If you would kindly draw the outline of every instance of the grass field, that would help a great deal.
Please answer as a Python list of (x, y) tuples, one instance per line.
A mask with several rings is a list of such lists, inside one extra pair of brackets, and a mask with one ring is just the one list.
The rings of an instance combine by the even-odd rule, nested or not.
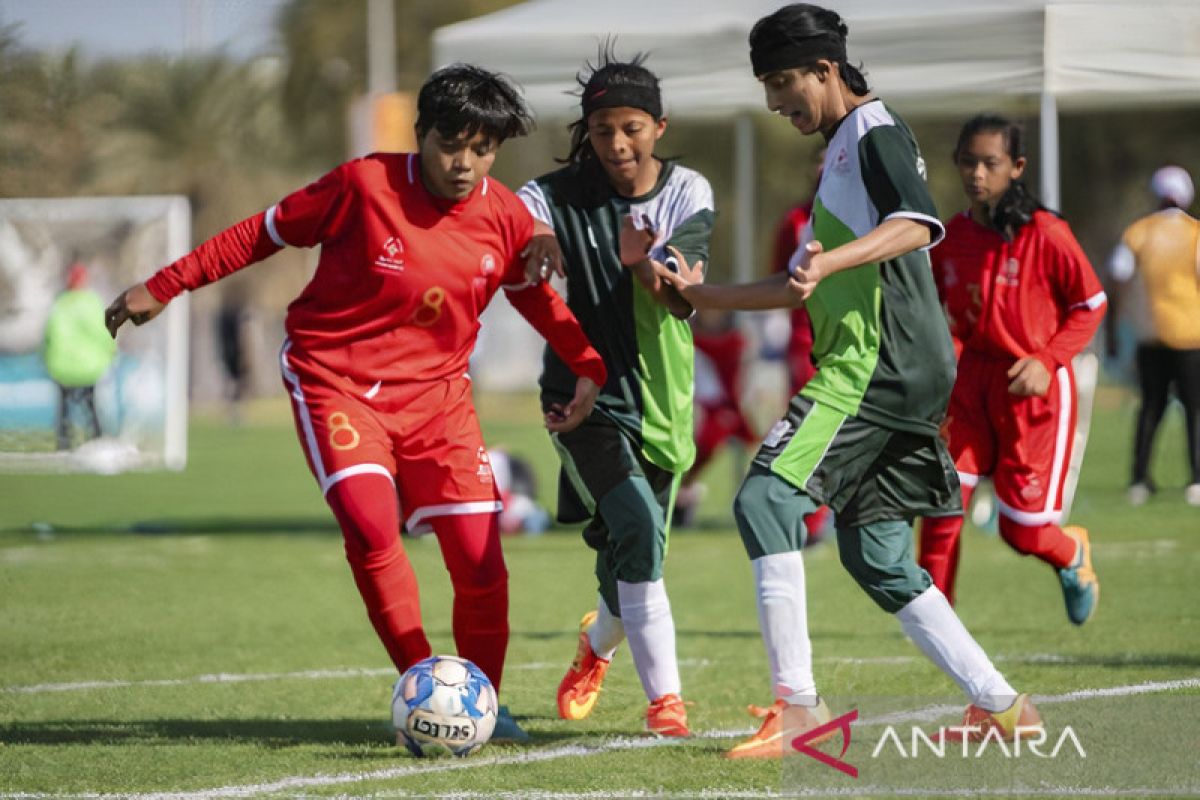
[[(857, 707), (862, 714), (844, 758), (861, 770), (856, 780), (800, 755), (784, 764), (729, 762), (720, 753), (754, 726), (743, 707), (770, 700), (766, 664), (758, 633), (750, 570), (727, 512), (736, 470), (726, 458), (712, 467), (702, 529), (673, 535), (667, 577), (678, 629), (678, 649), (695, 739), (667, 743), (640, 735), (645, 702), (625, 650), (620, 651), (596, 712), (582, 724), (555, 719), (553, 691), (573, 653), (577, 618), (595, 601), (589, 554), (573, 530), (505, 540), (512, 581), (512, 639), (503, 697), (534, 738), (528, 747), (492, 745), (468, 760), (413, 760), (391, 743), (386, 719), (393, 673), (361, 610), (335, 528), (303, 463), (285, 407), (274, 402), (252, 408), (242, 428), (199, 416), (192, 422), (189, 469), (178, 475), (0, 477), (0, 798), (109, 795), (172, 798), (286, 796), (615, 797), (638, 796), (992, 796), (1200, 796), (1200, 511), (1182, 503), (1182, 427), (1174, 414), (1160, 435), (1157, 477), (1164, 490), (1142, 509), (1124, 504), (1132, 408), (1123, 392), (1101, 391), (1074, 518), (1091, 529), (1104, 594), (1096, 619), (1080, 630), (1067, 623), (1057, 582), (1047, 567), (1014, 554), (994, 537), (969, 529), (960, 581), (959, 614), (1016, 687), (1036, 694), (1051, 730), (1072, 725), (1088, 755), (1065, 751), (1055, 759), (1010, 758), (994, 750), (966, 758), (872, 758), (885, 723), (954, 724), (961, 698), (842, 571), (834, 545), (814, 547), (806, 556), (817, 680), (837, 714)], [(554, 456), (536, 422), (533, 398), (487, 398), (480, 405), (488, 437), (534, 458), (544, 487), (553, 487)], [(434, 650), (451, 651), (449, 585), (433, 539), (408, 540)]]

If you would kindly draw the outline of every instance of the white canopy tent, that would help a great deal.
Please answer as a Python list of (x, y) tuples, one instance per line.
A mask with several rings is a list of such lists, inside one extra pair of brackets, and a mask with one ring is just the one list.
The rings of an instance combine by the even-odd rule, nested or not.
[[(913, 0), (828, 0), (849, 24), (849, 58), (865, 65), (874, 90), (907, 113), (973, 111), (984, 105), (1041, 100), (1041, 198), (1052, 207), (1059, 207), (1057, 108), (1102, 108), (1200, 101), (1200, 0)], [(651, 51), (653, 68), (660, 77), (669, 113), (679, 116), (737, 117), (736, 152), (735, 273), (741, 280), (753, 274), (754, 141), (748, 112), (764, 110), (761, 91), (749, 68), (747, 36), (753, 21), (785, 4), (777, 0), (605, 0), (531, 0), (508, 9), (439, 29), (434, 36), (434, 65), (466, 60), (505, 72), (519, 82), (540, 117), (577, 114), (573, 77), (604, 36), (617, 36), (620, 53)]]

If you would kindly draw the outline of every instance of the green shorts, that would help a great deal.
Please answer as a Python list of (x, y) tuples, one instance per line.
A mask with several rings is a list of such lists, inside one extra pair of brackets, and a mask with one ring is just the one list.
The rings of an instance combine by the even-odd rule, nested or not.
[(596, 571), (601, 593), (610, 611), (619, 616), (616, 584), (618, 580), (633, 583), (660, 580), (667, 549), (670, 518), (680, 475), (652, 464), (611, 419), (600, 413), (594, 413), (574, 431), (551, 436), (562, 463), (559, 482), (558, 521), (567, 523), (587, 521), (582, 538), (597, 553)]
[(753, 463), (778, 475), (817, 502), (834, 508), (839, 526), (863, 526), (878, 521), (911, 520), (919, 516), (939, 516), (961, 513), (961, 500), (957, 473), (944, 441), (938, 436), (889, 429), (798, 395), (790, 401), (786, 415), (770, 430)]

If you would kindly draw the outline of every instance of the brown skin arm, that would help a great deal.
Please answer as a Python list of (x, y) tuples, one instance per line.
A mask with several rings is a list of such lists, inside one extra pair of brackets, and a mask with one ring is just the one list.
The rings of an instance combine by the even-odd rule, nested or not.
[[(656, 264), (669, 273), (667, 268), (650, 258), (648, 254), (656, 239), (656, 232), (649, 224), (649, 220), (643, 217), (644, 227), (640, 229), (636, 227), (632, 215), (627, 215), (623, 218), (620, 236), (620, 258), (623, 265), (630, 270), (643, 287), (676, 318), (685, 319), (691, 316), (694, 308), (677, 290), (673, 284), (660, 278)], [(701, 283), (703, 278), (701, 270)]]
[(154, 298), (143, 282), (126, 290), (116, 297), (105, 311), (105, 324), (111, 336), (115, 339), (119, 328), (127, 321), (131, 321), (136, 325), (142, 325), (158, 316), (167, 305)]
[(544, 416), (545, 427), (552, 433), (562, 433), (570, 431), (579, 426), (590, 414), (600, 391), (600, 387), (588, 377), (578, 377), (576, 384), (575, 395), (567, 405), (551, 404), (548, 411)]

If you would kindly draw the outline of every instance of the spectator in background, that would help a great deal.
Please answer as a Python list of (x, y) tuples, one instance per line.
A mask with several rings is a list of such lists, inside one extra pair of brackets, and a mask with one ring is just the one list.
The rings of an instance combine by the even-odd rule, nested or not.
[(104, 303), (96, 293), (87, 287), (88, 271), (82, 263), (76, 261), (68, 268), (65, 291), (58, 296), (51, 309), (44, 336), (44, 358), (48, 374), (61, 389), (57, 425), (57, 450), (71, 450), (72, 436), (71, 414), (73, 408), (78, 408), (84, 416), (84, 441), (100, 437), (101, 432), (94, 396), (94, 386), (109, 369), (116, 355), (116, 344), (104, 326)]
[[(964, 509), (981, 477), (992, 476), (999, 513), (999, 534), (1020, 554), (1035, 556), (1056, 569), (1070, 621), (1080, 626), (1092, 616), (1099, 598), (1099, 583), (1092, 568), (1088, 532), (1079, 526), (1060, 527), (1076, 419), (1076, 391), (1072, 361), (1088, 344), (1103, 319), (1107, 301), (1095, 273), (1066, 222), (1042, 206), (1021, 180), (1027, 165), (1022, 128), (1004, 117), (984, 113), (965, 122), (953, 154), (970, 208), (947, 222), (945, 239), (932, 253), (932, 270), (959, 362), (944, 429), (959, 477)], [(919, 562), (953, 603), (963, 515), (941, 513), (926, 517), (921, 524)]]
[(1128, 226), (1110, 259), (1110, 274), (1119, 288), (1119, 311), (1132, 322), (1137, 338), (1136, 362), (1141, 399), (1133, 447), (1132, 479), (1127, 497), (1134, 506), (1144, 504), (1156, 489), (1149, 473), (1154, 438), (1164, 414), (1172, 384), (1185, 409), (1189, 480), (1184, 496), (1189, 505), (1200, 506), (1200, 222), (1185, 212), (1195, 198), (1192, 177), (1179, 166), (1164, 166), (1153, 174), (1150, 187), (1160, 203), (1157, 210)]
[(230, 424), (237, 425), (241, 423), (240, 406), (249, 388), (249, 363), (245, 332), (249, 311), (243, 296), (236, 292), (231, 292), (224, 298), (216, 318), (216, 329), (218, 350), (226, 381), (225, 390)]
[(756, 444), (760, 438), (747, 419), (740, 402), (747, 343), (746, 338), (729, 312), (699, 310), (692, 318), (693, 343), (695, 348), (695, 405), (697, 416), (695, 431), (696, 456), (692, 465), (683, 476), (676, 501), (673, 523), (683, 527), (690, 527), (704, 494), (704, 486), (698, 482), (699, 476), (722, 444), (731, 439), (746, 445)]

